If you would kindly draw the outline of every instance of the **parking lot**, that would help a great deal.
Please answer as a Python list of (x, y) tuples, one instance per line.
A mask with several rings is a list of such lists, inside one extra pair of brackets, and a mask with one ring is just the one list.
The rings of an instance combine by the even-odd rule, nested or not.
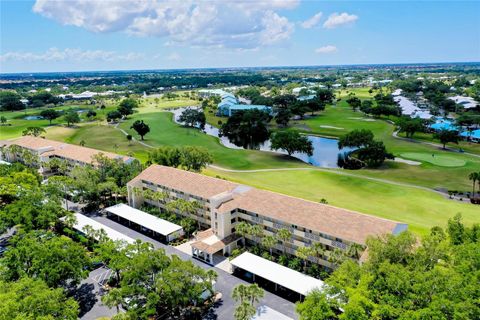
[[(222, 299), (214, 308), (210, 314), (206, 315), (205, 319), (231, 320), (233, 316), (235, 307), (235, 301), (231, 298), (231, 294), (235, 285), (249, 283), (232, 275), (220, 269), (211, 266), (193, 258), (189, 255), (171, 246), (166, 245), (150, 238), (136, 231), (115, 222), (103, 216), (98, 215), (89, 217), (132, 238), (152, 243), (155, 248), (165, 250), (167, 254), (174, 254), (185, 260), (190, 260), (195, 264), (205, 269), (214, 269), (218, 276), (215, 286), (217, 291), (222, 294)], [(96, 296), (95, 300), (90, 296), (91, 300), (95, 303), (90, 303), (81, 315), (81, 320), (92, 320), (102, 316), (111, 316), (116, 313), (116, 310), (108, 309), (101, 303), (100, 298), (102, 291), (100, 284), (109, 277), (109, 272), (107, 268), (102, 267), (91, 272), (89, 278), (85, 280), (82, 284), (88, 290)], [(294, 319), (298, 318), (294, 312), (295, 308), (294, 303), (288, 301), (269, 292), (265, 291), (265, 295), (259, 304), (264, 305)]]

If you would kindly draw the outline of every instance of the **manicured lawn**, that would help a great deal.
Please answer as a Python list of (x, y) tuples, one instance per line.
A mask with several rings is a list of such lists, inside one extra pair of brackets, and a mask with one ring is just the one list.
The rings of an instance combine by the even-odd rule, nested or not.
[(456, 157), (444, 154), (436, 153), (416, 153), (412, 152), (410, 153), (402, 153), (400, 156), (403, 158), (424, 162), (428, 162), (438, 166), (447, 167), (458, 167), (463, 166), (467, 163), (464, 160), (456, 158)]
[(445, 226), (448, 219), (458, 213), (462, 214), (466, 223), (480, 223), (480, 207), (467, 203), (463, 203), (446, 199), (442, 196), (431, 192), (408, 187), (399, 186), (326, 172), (322, 172), (314, 169), (306, 171), (285, 171), (242, 173), (232, 173), (209, 169), (204, 173), (214, 176), (218, 175), (231, 180), (261, 188), (315, 201), (325, 198), (329, 204), (377, 216), (408, 223), (411, 230), (419, 234), (426, 234), (431, 227), (436, 225)]
[(151, 132), (145, 136), (145, 143), (155, 146), (160, 146), (164, 145), (173, 146), (179, 146), (188, 145), (205, 147), (211, 152), (214, 158), (214, 163), (223, 167), (235, 169), (252, 169), (308, 166), (302, 162), (290, 159), (285, 156), (281, 155), (253, 150), (236, 150), (227, 148), (220, 144), (217, 138), (209, 136), (195, 129), (187, 128), (182, 127), (173, 122), (171, 113), (167, 112), (157, 112), (155, 113), (142, 113), (136, 114), (128, 120), (120, 125), (120, 127), (139, 139), (137, 133), (133, 130), (130, 127), (134, 120), (139, 119), (143, 120), (150, 125)]
[(130, 142), (126, 139), (125, 135), (113, 127), (99, 124), (89, 124), (74, 128), (67, 128), (63, 127), (53, 128), (47, 131), (46, 138), (63, 141), (74, 144), (79, 144), (82, 140), (87, 148), (88, 147), (113, 152), (126, 155), (131, 155), (142, 161), (146, 161), (148, 152), (147, 148), (134, 141)]
[[(372, 131), (377, 139), (384, 142), (388, 151), (401, 158), (403, 154), (410, 153), (430, 155), (434, 153), (443, 159), (448, 157), (455, 166), (446, 167), (444, 162), (440, 163), (424, 162), (419, 166), (415, 166), (388, 161), (382, 168), (357, 170), (356, 174), (387, 179), (434, 188), (468, 191), (472, 186), (468, 178), (469, 172), (478, 171), (480, 167), (480, 158), (457, 152), (447, 151), (437, 147), (398, 139), (392, 136), (394, 129), (393, 125), (382, 119), (377, 119), (366, 117), (360, 112), (354, 112), (343, 99), (336, 105), (327, 107), (325, 111), (316, 116), (302, 120), (293, 122), (292, 126), (305, 133), (337, 138), (354, 129), (367, 129)], [(369, 91), (359, 90), (364, 95)]]
[(181, 98), (169, 100), (168, 99), (147, 97), (149, 98), (143, 98), (141, 102), (141, 106), (138, 111), (145, 113), (146, 112), (153, 112), (156, 110), (161, 109), (176, 108), (190, 106), (195, 106), (199, 104), (199, 101), (194, 100), (186, 98)]

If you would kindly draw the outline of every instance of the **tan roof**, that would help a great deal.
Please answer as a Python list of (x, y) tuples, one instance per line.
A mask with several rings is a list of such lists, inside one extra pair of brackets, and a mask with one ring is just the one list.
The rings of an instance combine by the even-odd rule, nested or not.
[(111, 159), (119, 158), (125, 161), (129, 159), (129, 157), (124, 156), (113, 153), (76, 145), (31, 136), (24, 136), (14, 140), (5, 141), (2, 145), (15, 145), (32, 150), (37, 151), (43, 156), (57, 156), (85, 163), (91, 163), (94, 155), (101, 153)]
[(362, 244), (365, 244), (366, 238), (370, 235), (378, 235), (388, 233), (394, 233), (399, 224), (398, 222), (368, 215), (336, 207), (289, 196), (273, 192), (252, 188), (245, 192), (240, 194), (234, 194), (234, 199), (224, 203), (217, 209), (219, 213), (228, 212), (237, 208), (256, 213), (260, 215), (272, 218), (289, 224), (319, 232), (338, 238)]
[(216, 241), (212, 244), (205, 242), (205, 239), (191, 243), (191, 246), (203, 252), (205, 252), (209, 254), (213, 254), (221, 250), (226, 246), (231, 243), (241, 238), (239, 235), (235, 234), (231, 234), (223, 239)]
[(129, 183), (141, 180), (148, 181), (193, 195), (195, 195), (207, 199), (225, 191), (231, 191), (239, 185), (225, 180), (214, 178), (199, 174), (166, 166), (156, 165), (151, 165), (131, 181)]
[(371, 235), (378, 235), (388, 233), (397, 233), (405, 229), (407, 225), (390, 220), (372, 216), (344, 209), (272, 192), (248, 187), (227, 181), (169, 167), (157, 165), (152, 165), (130, 182), (137, 181), (141, 179), (152, 182), (204, 198), (211, 198), (221, 193), (229, 192), (233, 194), (233, 199), (225, 202), (217, 208), (217, 212), (224, 213), (239, 208), (281, 221), (287, 224), (302, 227), (334, 237), (358, 243), (365, 244), (366, 238)]

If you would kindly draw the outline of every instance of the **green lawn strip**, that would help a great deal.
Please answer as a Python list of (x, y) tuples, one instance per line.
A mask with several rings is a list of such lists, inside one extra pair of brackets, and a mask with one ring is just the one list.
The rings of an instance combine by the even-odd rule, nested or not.
[(444, 226), (449, 218), (460, 212), (463, 216), (466, 223), (480, 222), (479, 207), (468, 203), (462, 203), (446, 199), (441, 195), (427, 191), (409, 187), (399, 186), (326, 172), (315, 170), (263, 172), (247, 173), (235, 173), (219, 171), (209, 168), (205, 173), (214, 176), (220, 176), (241, 183), (314, 201), (320, 201), (323, 197), (332, 205), (381, 217), (408, 223), (411, 230), (419, 234), (426, 234), (431, 227), (437, 225)]
[(445, 167), (458, 167), (463, 166), (467, 163), (463, 160), (447, 154), (441, 154), (437, 152), (431, 153), (419, 153), (411, 152), (409, 153), (402, 153), (400, 156), (403, 158), (424, 162), (428, 162), (435, 165)]
[(119, 126), (137, 138), (139, 138), (137, 134), (130, 127), (134, 120), (141, 119), (150, 125), (151, 132), (145, 136), (145, 143), (155, 146), (169, 145), (170, 146), (181, 146), (188, 145), (205, 147), (211, 152), (214, 158), (214, 163), (220, 166), (228, 168), (246, 170), (253, 169), (289, 167), (306, 167), (307, 165), (300, 161), (292, 160), (285, 156), (272, 153), (253, 150), (242, 150), (230, 149), (221, 145), (218, 139), (207, 135), (195, 129), (181, 127), (172, 120), (172, 114), (168, 112), (158, 112), (154, 113), (136, 114)]

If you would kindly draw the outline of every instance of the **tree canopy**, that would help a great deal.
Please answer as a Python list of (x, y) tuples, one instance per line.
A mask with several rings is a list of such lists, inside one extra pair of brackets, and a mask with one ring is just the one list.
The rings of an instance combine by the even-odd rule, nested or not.
[(297, 131), (279, 131), (272, 135), (271, 142), (271, 148), (274, 150), (282, 149), (287, 151), (288, 155), (291, 155), (296, 152), (306, 153), (307, 155), (312, 156), (313, 154), (313, 147), (312, 143), (306, 136), (302, 135)]
[(61, 288), (56, 289), (48, 287), (45, 282), (39, 279), (35, 279), (24, 277), (15, 282), (10, 282), (0, 281), (0, 319), (5, 320), (22, 320), (26, 319), (51, 320), (59, 319), (72, 320), (78, 319), (79, 311), (78, 303), (72, 298), (68, 298)]
[(142, 141), (143, 139), (144, 141), (144, 137), (149, 131), (150, 133), (150, 128), (148, 124), (144, 123), (144, 121), (142, 120), (136, 120), (131, 126), (130, 128), (134, 130), (140, 135)]
[[(348, 259), (326, 280), (325, 294), (313, 292), (306, 297), (305, 301), (297, 305), (297, 311), (300, 315), (300, 319), (316, 320), (326, 319), (325, 315), (329, 315), (328, 319), (474, 319), (480, 316), (480, 306), (475, 302), (479, 300), (478, 281), (480, 274), (479, 254), (480, 250), (480, 225), (466, 227), (461, 221), (461, 217), (458, 215), (449, 220), (446, 232), (440, 227), (432, 228), (430, 234), (419, 241), (411, 232), (404, 232), (397, 236), (387, 235), (377, 238), (371, 238), (367, 241), (369, 256), (368, 260), (360, 265)], [(340, 307), (344, 312), (339, 312)]]
[(270, 120), (270, 115), (257, 109), (235, 112), (220, 129), (220, 135), (228, 137), (231, 142), (240, 147), (253, 149), (258, 148), (259, 145), (267, 140), (270, 134), (267, 128), (267, 125)]
[(195, 127), (199, 128), (203, 130), (205, 127), (206, 119), (205, 115), (203, 111), (189, 108), (186, 108), (181, 114), (178, 120), (186, 125), (186, 126), (191, 127)]
[(356, 129), (341, 137), (338, 142), (339, 149), (342, 149), (347, 147), (355, 149), (347, 153), (347, 156), (339, 165), (345, 168), (354, 169), (358, 168), (357, 162), (361, 166), (378, 167), (387, 159), (393, 158), (392, 154), (388, 153), (382, 141), (376, 141), (373, 134), (370, 130), (362, 129)]
[(181, 167), (190, 171), (200, 171), (213, 161), (212, 155), (206, 148), (193, 146), (176, 147), (168, 146), (163, 146), (149, 153), (148, 158), (148, 162), (173, 167)]

